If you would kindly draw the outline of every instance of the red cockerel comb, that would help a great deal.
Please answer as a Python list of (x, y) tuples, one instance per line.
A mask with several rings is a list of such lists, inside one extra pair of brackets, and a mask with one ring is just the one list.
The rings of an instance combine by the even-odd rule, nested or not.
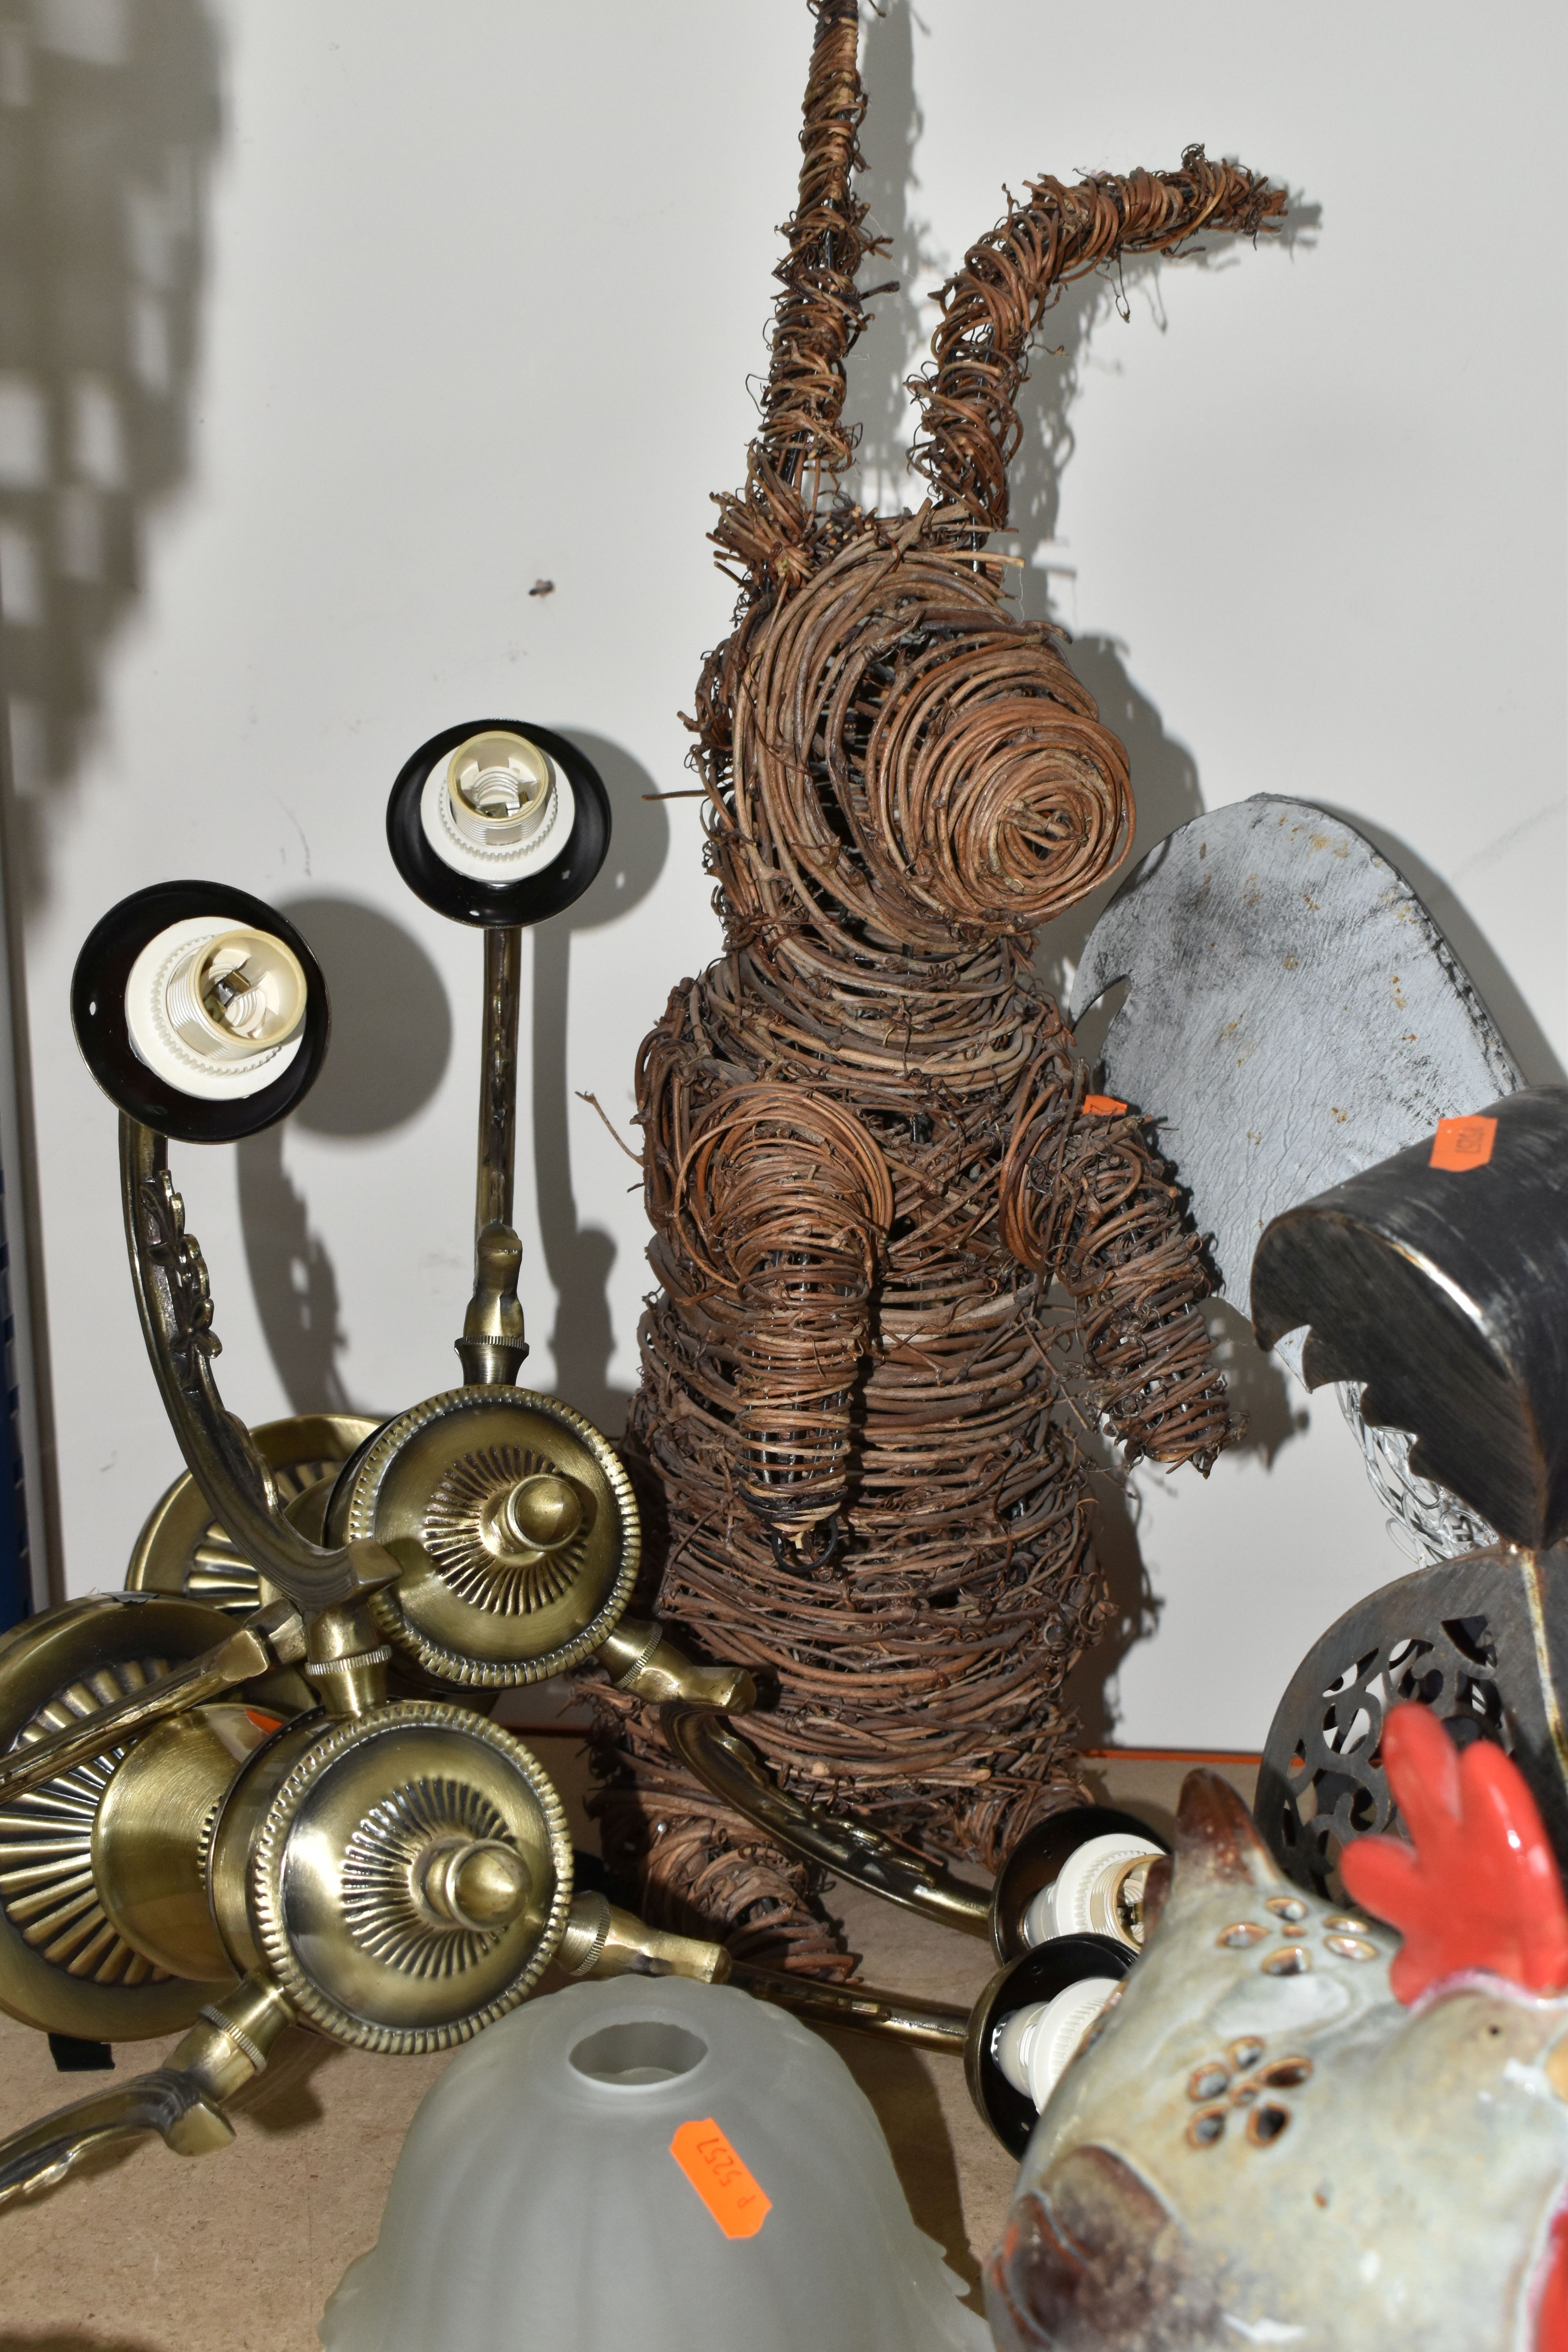
[(1393, 1709), (1385, 1721), (1382, 1746), (1388, 1780), (1414, 1844), (1385, 1835), (1365, 1835), (1346, 1846), (1340, 1864), (1344, 1884), (1355, 1901), (1400, 1930), (1405, 1939), (1389, 1971), (1392, 1991), (1406, 2005), (1445, 1978), (1468, 1970), (1487, 1970), (1539, 1994), (1568, 1990), (1568, 1910), (1557, 1865), (1533, 1799), (1518, 1768), (1497, 1746), (1481, 1739), (1461, 1752), (1426, 1706), (1407, 1703)]

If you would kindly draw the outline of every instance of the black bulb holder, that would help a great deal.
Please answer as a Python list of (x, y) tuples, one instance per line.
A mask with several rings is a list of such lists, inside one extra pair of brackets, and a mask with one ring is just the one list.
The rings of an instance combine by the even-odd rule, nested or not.
[[(482, 718), (450, 726), (426, 740), (405, 765), (391, 792), (386, 820), (389, 848), (401, 877), (420, 899), (448, 919), (489, 929), (527, 928), (563, 911), (586, 891), (603, 866), (611, 834), (610, 803), (603, 781), (585, 755), (565, 738), (526, 720)], [(511, 881), (490, 883), (447, 865), (426, 838), (421, 816), (422, 797), (432, 770), (468, 738), (494, 732), (518, 734), (548, 753), (571, 783), (574, 803), (574, 824), (563, 848), (550, 863)]]
[[(231, 885), (180, 879), (153, 886), (119, 901), (93, 928), (79, 954), (71, 984), (72, 1022), (79, 1048), (96, 1082), (121, 1111), (147, 1127), (181, 1142), (226, 1144), (258, 1133), (288, 1115), (303, 1098), (319, 1076), (330, 1038), (330, 1013), (326, 983), (315, 958), (298, 930), (272, 907)], [(214, 916), (281, 940), (298, 959), (307, 982), (306, 1014), (299, 1050), (276, 1079), (252, 1095), (218, 1100), (183, 1092), (140, 1059), (131, 1042), (125, 993), (132, 967), (144, 948), (162, 932), (182, 920)]]
[(1124, 1979), (1139, 1956), (1127, 1947), (1099, 1934), (1072, 1934), (1050, 1939), (1028, 1950), (992, 1978), (972, 2015), (965, 2049), (965, 2071), (972, 2096), (1000, 2142), (1017, 2158), (1023, 2156), (1039, 2116), (1031, 2100), (1009, 2083), (994, 2053), (998, 2031), (1021, 2010), (1051, 2000), (1088, 1978)]

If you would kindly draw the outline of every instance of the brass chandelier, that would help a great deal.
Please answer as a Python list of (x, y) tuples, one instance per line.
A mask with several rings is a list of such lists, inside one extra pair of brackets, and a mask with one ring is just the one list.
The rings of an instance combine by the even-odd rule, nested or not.
[[(184, 2033), (165, 2065), (83, 2099), (0, 2144), (0, 2201), (52, 2183), (102, 2141), (156, 2130), (179, 2153), (204, 2153), (234, 2137), (223, 2109), (290, 2023), (388, 2055), (430, 2052), (467, 2040), (529, 1996), (551, 1964), (568, 1978), (659, 1972), (734, 1983), (808, 2014), (963, 2052), (982, 2108), (1013, 2138), (1021, 2084), (998, 2072), (1007, 2021), (1040, 1997), (1038, 1946), (1053, 1943), (1049, 1986), (1121, 1970), (1139, 1939), (1137, 1825), (1089, 1808), (1046, 1822), (1018, 1847), (991, 1899), (854, 1820), (811, 1811), (778, 1789), (753, 1749), (724, 1721), (757, 1703), (747, 1672), (689, 1661), (656, 1624), (626, 1615), (641, 1558), (637, 1503), (609, 1440), (566, 1403), (515, 1384), (526, 1350), (512, 1206), (521, 929), (569, 907), (595, 878), (609, 843), (610, 808), (600, 777), (574, 744), (531, 724), (493, 720), (451, 727), (420, 747), (392, 789), (387, 838), (403, 878), (437, 912), (483, 930), (485, 968), (473, 1291), (457, 1343), (464, 1381), (379, 1424), (347, 1415), (300, 1415), (248, 1432), (222, 1404), (209, 1276), (169, 1170), (169, 1141), (230, 1143), (286, 1117), (321, 1073), (330, 1024), (324, 981), (305, 940), (274, 908), (226, 885), (178, 881), (139, 891), (109, 911), (84, 943), (73, 982), (73, 1021), (85, 1060), (120, 1111), (121, 1184), (128, 1254), (150, 1361), (187, 1471), (152, 1512), (121, 1593), (68, 1602), (0, 1640), (0, 2008), (48, 2033), (110, 2042)], [(676, 1750), (722, 1799), (793, 1852), (964, 1932), (991, 1937), (1006, 1969), (973, 2012), (735, 1966), (721, 1946), (656, 1930), (574, 1882), (574, 1853), (559, 1794), (525, 1743), (488, 1718), (494, 1694), (592, 1661), (659, 1716)], [(1079, 1851), (1082, 1918), (1053, 1917), (1049, 1893)]]

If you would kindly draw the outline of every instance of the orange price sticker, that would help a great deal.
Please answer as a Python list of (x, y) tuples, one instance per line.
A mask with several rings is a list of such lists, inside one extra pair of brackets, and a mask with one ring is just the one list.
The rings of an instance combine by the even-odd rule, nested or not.
[(1428, 1165), (1435, 1169), (1457, 1172), (1486, 1165), (1492, 1156), (1497, 1123), (1495, 1117), (1471, 1116), (1439, 1119)]
[(731, 2240), (752, 2237), (760, 2231), (771, 2208), (771, 2201), (712, 2117), (682, 2123), (669, 2145), (672, 2156), (725, 2236)]
[(1081, 1106), (1083, 1110), (1091, 1116), (1107, 1117), (1118, 1115), (1125, 1112), (1128, 1107), (1125, 1102), (1107, 1096), (1090, 1093), (1085, 1096)]

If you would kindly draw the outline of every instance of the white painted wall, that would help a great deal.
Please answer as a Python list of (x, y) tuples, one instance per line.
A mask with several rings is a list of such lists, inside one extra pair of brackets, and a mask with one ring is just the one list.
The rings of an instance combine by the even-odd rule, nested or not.
[[(172, 873), (220, 876), (301, 911), (344, 1008), (333, 1083), (280, 1139), (175, 1163), (215, 1276), (228, 1401), (252, 1420), (329, 1400), (387, 1409), (448, 1383), (467, 1279), (479, 945), (406, 897), (384, 849), (384, 793), (407, 752), (452, 719), (508, 712), (599, 739), (623, 830), (574, 928), (539, 935), (525, 1018), (547, 1216), (524, 1150), (521, 1198), (535, 1377), (600, 1415), (634, 1382), (644, 1229), (632, 1173), (575, 1089), (626, 1118), (636, 1045), (671, 986), (716, 942), (692, 803), (639, 800), (683, 782), (680, 709), (731, 601), (705, 548), (709, 492), (740, 480), (780, 221), (791, 205), (808, 26), (800, 0), (608, 0), (568, 9), (515, 0), (5, 0), (0, 26), (0, 132), (55, 166), (5, 230), (29, 286), (91, 289), (90, 325), (0, 348), (0, 570), (28, 899), (27, 964), (68, 1589), (117, 1583), (141, 1517), (177, 1465), (142, 1355), (118, 1234), (111, 1117), (74, 1054), (66, 991), (81, 936), (119, 895)], [(1173, 163), (1194, 138), (1287, 181), (1300, 201), (1291, 246), (1128, 273), (1126, 323), (1099, 287), (1065, 305), (1038, 368), (1017, 508), (1035, 609), (1049, 597), (1132, 750), (1148, 842), (1189, 813), (1268, 789), (1328, 800), (1414, 866), (1531, 1076), (1554, 1076), (1564, 1053), (1563, 279), (1543, 233), (1562, 140), (1563, 14), (1542, 0), (1490, 12), (1403, 0), (1205, 20), (1138, 0), (1115, 17), (1026, 0), (896, 0), (868, 37), (874, 203), (918, 289), (931, 287), (1028, 173)], [(1276, 1401), (1276, 1447), (1223, 1462), (1210, 1481), (1141, 1479), (1144, 1601), (1110, 1694), (1123, 1742), (1252, 1747), (1306, 1644), (1355, 1595), (1401, 1570), (1334, 1407)], [(872, 471), (888, 471), (914, 307), (889, 300), (861, 373)]]

